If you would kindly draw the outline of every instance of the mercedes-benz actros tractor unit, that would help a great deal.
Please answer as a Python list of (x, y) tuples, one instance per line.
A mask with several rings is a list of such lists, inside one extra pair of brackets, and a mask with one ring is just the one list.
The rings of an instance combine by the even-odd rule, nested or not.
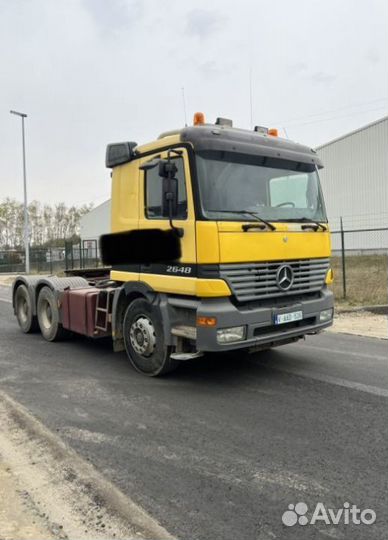
[(145, 375), (155, 376), (170, 372), (183, 361), (196, 358), (206, 352), (241, 351), (258, 351), (297, 341), (308, 334), (315, 334), (330, 326), (333, 319), (333, 295), (328, 286), (333, 278), (330, 262), (330, 236), (318, 172), (322, 164), (315, 151), (310, 148), (279, 137), (276, 130), (256, 126), (253, 131), (234, 128), (230, 119), (218, 118), (215, 124), (206, 124), (202, 113), (196, 113), (193, 126), (164, 133), (154, 142), (140, 146), (132, 142), (112, 144), (107, 146), (106, 165), (112, 170), (111, 233), (142, 231), (170, 231), (180, 239), (180, 257), (176, 260), (155, 260), (151, 256), (156, 244), (142, 245), (142, 251), (149, 249), (150, 256), (141, 261), (128, 252), (128, 258), (104, 270), (106, 274), (95, 280), (83, 274), (64, 277), (18, 276), (13, 283), (13, 307), (21, 329), (26, 333), (39, 329), (46, 340), (51, 341), (76, 333), (95, 338), (111, 336), (115, 352), (125, 350), (133, 366)]

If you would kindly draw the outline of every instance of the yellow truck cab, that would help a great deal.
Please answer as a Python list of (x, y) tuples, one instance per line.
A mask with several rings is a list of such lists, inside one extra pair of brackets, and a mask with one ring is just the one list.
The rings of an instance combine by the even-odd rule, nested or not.
[[(181, 240), (181, 258), (175, 262), (130, 263), (111, 266), (109, 281), (80, 283), (80, 276), (76, 284), (60, 288), (58, 282), (51, 288), (54, 298), (60, 305), (57, 321), (58, 329), (75, 331), (96, 337), (112, 335), (115, 350), (125, 349), (134, 368), (148, 375), (159, 375), (172, 370), (182, 361), (195, 358), (208, 351), (258, 351), (295, 341), (309, 334), (314, 334), (331, 325), (333, 316), (333, 296), (327, 285), (333, 280), (330, 265), (330, 236), (318, 172), (323, 165), (313, 149), (276, 136), (276, 131), (257, 126), (253, 131), (233, 128), (231, 120), (220, 118), (213, 124), (205, 124), (202, 114), (197, 114), (193, 126), (162, 134), (155, 142), (139, 146), (134, 143), (120, 143), (107, 145), (106, 165), (112, 169), (112, 196), (111, 217), (112, 233), (148, 229), (175, 230)], [(86, 331), (80, 331), (80, 324), (70, 322), (73, 298), (88, 294), (96, 297), (91, 309), (97, 323)], [(30, 286), (31, 321), (36, 318), (42, 331), (43, 315), (39, 315), (39, 285), (27, 283), (20, 277), (14, 284), (14, 308), (20, 324), (20, 285)], [(165, 184), (160, 174), (160, 162), (174, 165), (174, 192), (171, 205), (167, 204)], [(97, 324), (99, 317), (103, 317), (103, 323)]]

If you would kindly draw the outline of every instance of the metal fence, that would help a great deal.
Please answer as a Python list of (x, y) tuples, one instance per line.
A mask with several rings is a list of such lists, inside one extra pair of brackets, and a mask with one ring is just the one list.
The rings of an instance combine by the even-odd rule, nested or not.
[[(30, 248), (30, 269), (31, 273), (55, 273), (65, 269), (64, 248), (57, 247), (52, 248)], [(13, 249), (0, 251), (0, 273), (23, 273), (25, 270), (25, 254), (24, 250)]]
[(89, 239), (87, 240), (83, 240), (78, 244), (75, 245), (67, 242), (65, 245), (65, 269), (75, 269), (96, 268), (102, 265), (100, 256), (98, 239)]
[(351, 304), (360, 305), (380, 305), (388, 303), (388, 227), (349, 229), (344, 230), (342, 219), (340, 219), (340, 229), (332, 231), (332, 263), (335, 279), (333, 287), (336, 297), (347, 301)]
[[(95, 268), (101, 265), (97, 240), (93, 239), (74, 244), (64, 241), (63, 246), (35, 247), (30, 247), (30, 273), (41, 273), (54, 274), (68, 269), (85, 268)], [(24, 250), (18, 249), (10, 249), (6, 250), (0, 250), (0, 273), (23, 273), (25, 270), (25, 254)]]

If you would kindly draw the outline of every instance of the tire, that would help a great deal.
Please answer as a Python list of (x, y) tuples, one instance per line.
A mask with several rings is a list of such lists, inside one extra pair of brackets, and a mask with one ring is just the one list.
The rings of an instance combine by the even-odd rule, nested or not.
[(56, 298), (53, 291), (49, 287), (44, 286), (39, 293), (37, 304), (37, 315), (40, 329), (43, 336), (47, 341), (59, 341), (67, 335), (67, 331), (63, 329), (63, 328), (59, 321), (59, 311)]
[(161, 317), (148, 301), (144, 299), (136, 299), (127, 307), (124, 318), (123, 327), (123, 331), (125, 347), (127, 354), (132, 365), (137, 371), (145, 375), (153, 377), (163, 375), (175, 370), (180, 363), (170, 359), (171, 347), (167, 347), (164, 342), (164, 335)]
[(29, 293), (26, 285), (19, 285), (15, 291), (14, 302), (15, 310), (18, 323), (21, 329), (25, 333), (31, 333), (37, 331), (39, 327), (38, 326), (37, 318), (33, 314), (33, 306), (31, 297)]

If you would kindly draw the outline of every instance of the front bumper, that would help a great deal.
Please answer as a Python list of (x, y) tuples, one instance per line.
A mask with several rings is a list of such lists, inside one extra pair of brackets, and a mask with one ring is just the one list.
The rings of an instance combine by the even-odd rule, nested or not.
[[(233, 305), (229, 298), (202, 299), (197, 310), (197, 316), (204, 317), (217, 317), (217, 323), (216, 327), (197, 327), (197, 333), (196, 346), (199, 351), (223, 351), (265, 346), (274, 346), (295, 340), (307, 334), (316, 333), (332, 325), (333, 319), (322, 323), (319, 318), (321, 310), (333, 308), (334, 304), (333, 294), (325, 287), (320, 293), (319, 298), (308, 298), (296, 301), (289, 297), (281, 303), (275, 306), (252, 307), (248, 305), (240, 306)], [(244, 325), (246, 329), (245, 340), (222, 344), (217, 342), (217, 329), (235, 327)], [(275, 315), (288, 312), (303, 311), (303, 320), (279, 325), (274, 324)]]

